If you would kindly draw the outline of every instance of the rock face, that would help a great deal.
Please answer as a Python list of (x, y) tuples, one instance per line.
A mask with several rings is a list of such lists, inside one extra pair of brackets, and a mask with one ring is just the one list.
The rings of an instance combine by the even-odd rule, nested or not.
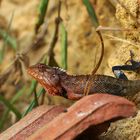
[[(121, 3), (116, 6), (116, 17), (119, 22), (120, 22), (122, 26), (120, 27), (123, 28), (128, 29), (128, 31), (122, 31), (123, 36), (119, 39), (121, 39), (121, 45), (118, 44), (108, 60), (108, 63), (110, 67), (117, 65), (123, 65), (130, 57), (130, 51), (131, 49), (133, 53), (134, 51), (134, 58), (136, 61), (140, 61), (140, 36), (140, 31), (139, 29), (140, 25), (139, 16), (140, 18), (140, 13), (139, 9), (140, 3), (136, 0), (130, 1), (132, 0), (122, 1), (124, 0), (119, 0), (120, 2)], [(133, 72), (128, 74), (128, 77), (132, 79), (136, 79), (140, 78), (140, 75)]]
[[(140, 14), (140, 10), (139, 12), (140, 6), (140, 2), (137, 0), (129, 0), (125, 1), (123, 0), (119, 0), (120, 2), (121, 3), (117, 5), (116, 10), (116, 17), (121, 24), (122, 26), (122, 28), (130, 29), (130, 31), (123, 32), (123, 38), (122, 43), (120, 46), (118, 45), (115, 50), (110, 57), (108, 61), (108, 63), (110, 67), (114, 65), (123, 64), (129, 59), (129, 51), (131, 50), (134, 52), (135, 56), (134, 55), (135, 60), (140, 61), (140, 29), (140, 19), (139, 21)], [(139, 111), (136, 117), (123, 120), (112, 123), (107, 133), (104, 133), (101, 137), (102, 140), (126, 140), (136, 140), (140, 139), (140, 124), (139, 126), (140, 120), (140, 111)], [(133, 73), (128, 73), (128, 77), (131, 79), (139, 79), (140, 77), (140, 75), (136, 73), (132, 72)], [(137, 101), (139, 98), (139, 96), (137, 96)]]

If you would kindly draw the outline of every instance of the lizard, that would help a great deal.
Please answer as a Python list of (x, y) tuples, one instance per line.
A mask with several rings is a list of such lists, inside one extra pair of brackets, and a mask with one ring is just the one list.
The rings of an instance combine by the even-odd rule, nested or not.
[(76, 100), (81, 98), (89, 93), (89, 90), (91, 86), (91, 84), (90, 84), (94, 74), (95, 74), (100, 66), (103, 59), (104, 53), (104, 44), (102, 36), (100, 32), (98, 30), (97, 33), (100, 39), (101, 43), (101, 53), (100, 58), (98, 62), (93, 70), (91, 75), (81, 75), (77, 76), (69, 75), (62, 69), (54, 67), (51, 67), (47, 65), (43, 64), (37, 64), (28, 68), (28, 73), (38, 81), (45, 89), (49, 94), (54, 95), (62, 96), (69, 99)]
[[(88, 94), (101, 93), (106, 93), (114, 95), (123, 96), (132, 96), (139, 92), (140, 90), (140, 80), (130, 80), (123, 78), (117, 78), (106, 75), (97, 75), (99, 74), (91, 75), (70, 75), (64, 70), (60, 68), (55, 67), (51, 67), (47, 65), (39, 63), (39, 64), (34, 65), (29, 67), (27, 71), (28, 71), (28, 74), (35, 78), (45, 89), (50, 95), (53, 95), (62, 96), (65, 98), (73, 100), (77, 100), (83, 97), (84, 95), (84, 89), (88, 79), (90, 78), (91, 79), (91, 83), (90, 87), (89, 92)], [(114, 67), (113, 71), (120, 69), (122, 68)], [(133, 68), (133, 64), (129, 66)], [(138, 69), (138, 67), (135, 67), (135, 69)]]

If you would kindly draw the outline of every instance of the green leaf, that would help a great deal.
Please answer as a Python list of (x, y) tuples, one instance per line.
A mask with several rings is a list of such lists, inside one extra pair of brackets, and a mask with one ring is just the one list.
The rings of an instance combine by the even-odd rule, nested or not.
[(35, 103), (34, 107), (35, 107), (39, 106), (37, 94), (35, 89), (34, 94), (34, 99)]
[(61, 31), (60, 29), (61, 33), (61, 64), (62, 68), (66, 70), (67, 68), (67, 32), (62, 22), (61, 21), (60, 27)]
[[(5, 110), (0, 120), (0, 130), (2, 130), (3, 126), (7, 119), (9, 115), (10, 109), (9, 108)], [(20, 90), (18, 91), (12, 99), (11, 102), (11, 104), (14, 104), (24, 92), (26, 88), (26, 86), (25, 86)]]
[(21, 95), (25, 92), (26, 86), (25, 86), (21, 88), (15, 95), (12, 99), (11, 102), (13, 104), (18, 100)]
[(92, 5), (89, 0), (83, 0), (84, 5), (85, 5), (89, 15), (90, 16), (93, 23), (96, 29), (99, 25), (98, 18), (97, 17), (94, 9)]
[(39, 7), (39, 11), (38, 14), (39, 12), (38, 20), (36, 24), (36, 32), (43, 23), (45, 18), (45, 17), (48, 5), (49, 1), (50, 0), (41, 0), (40, 3)]
[(36, 80), (32, 80), (29, 93), (28, 95), (30, 96), (34, 91), (35, 90), (38, 83)]
[(15, 38), (14, 38), (7, 33), (7, 32), (2, 29), (0, 29), (0, 35), (4, 40), (5, 42), (9, 44), (10, 48), (11, 46), (15, 51), (17, 48), (17, 44)]
[(4, 46), (2, 46), (2, 48), (0, 50), (0, 65), (2, 63), (4, 56), (4, 49), (5, 51)]
[[(31, 110), (35, 107), (36, 103), (35, 99), (33, 99), (33, 100), (30, 104), (26, 111), (22, 114), (22, 118), (23, 117), (29, 113), (31, 111), (33, 111)], [(39, 92), (37, 94), (37, 98), (39, 98), (44, 92), (45, 94), (45, 92), (44, 88), (41, 88)]]
[(0, 64), (1, 64), (4, 58), (6, 47), (7, 42), (11, 48), (12, 47), (15, 51), (17, 47), (17, 45), (16, 40), (12, 37), (9, 35), (10, 28), (13, 20), (14, 13), (13, 11), (9, 24), (8, 22), (8, 27), (6, 31), (2, 29), (0, 29), (0, 36), (3, 38), (4, 42), (0, 50)]
[(4, 104), (10, 111), (14, 112), (17, 118), (20, 119), (21, 118), (21, 114), (12, 104), (1, 95), (0, 96), (0, 101), (4, 103)]

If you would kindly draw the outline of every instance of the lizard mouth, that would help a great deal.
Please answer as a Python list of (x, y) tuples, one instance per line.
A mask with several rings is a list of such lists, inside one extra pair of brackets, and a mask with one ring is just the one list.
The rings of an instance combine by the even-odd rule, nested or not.
[[(31, 66), (27, 69), (27, 73), (39, 82), (45, 89), (49, 89), (48, 88), (49, 85), (45, 84), (44, 80), (43, 79), (43, 72), (41, 72), (38, 68), (38, 64), (36, 65)], [(47, 88), (46, 87), (47, 85)]]
[(44, 64), (37, 64), (32, 66), (31, 66), (27, 69), (27, 73), (38, 81), (42, 86), (46, 88), (47, 85), (47, 87), (50, 86), (52, 87), (53, 86), (50, 81), (46, 76), (45, 81), (44, 80), (44, 74), (45, 68)]
[(38, 65), (32, 65), (34, 66), (30, 66), (27, 70), (27, 73), (37, 80), (41, 80), (42, 78), (42, 73), (38, 67)]
[(46, 73), (46, 69), (50, 69), (50, 67), (46, 65), (42, 64), (37, 64), (32, 66), (31, 66), (27, 69), (27, 73), (35, 79), (44, 87), (46, 91), (52, 95), (58, 95), (59, 92), (56, 86), (52, 84), (50, 79), (46, 76), (45, 78), (44, 73), (45, 71)]

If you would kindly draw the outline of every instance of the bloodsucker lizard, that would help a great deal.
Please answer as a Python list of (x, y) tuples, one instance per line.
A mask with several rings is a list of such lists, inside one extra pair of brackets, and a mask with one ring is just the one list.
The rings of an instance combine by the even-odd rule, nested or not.
[[(100, 93), (106, 93), (121, 96), (132, 96), (138, 92), (140, 91), (140, 80), (133, 80), (135, 81), (124, 79), (114, 78), (114, 77), (103, 75), (75, 75), (77, 76), (67, 74), (65, 71), (59, 68), (53, 67), (48, 66), (44, 64), (37, 64), (28, 68), (28, 73), (38, 81), (45, 89), (49, 94), (53, 95), (62, 96), (69, 99), (73, 100), (77, 100), (84, 96), (84, 91), (87, 81), (90, 79), (91, 84), (90, 85), (89, 93), (87, 94)], [(118, 69), (120, 70), (121, 69), (119, 66), (114, 68), (115, 71), (118, 67), (120, 68)], [(128, 66), (133, 67), (134, 67), (133, 64)]]

